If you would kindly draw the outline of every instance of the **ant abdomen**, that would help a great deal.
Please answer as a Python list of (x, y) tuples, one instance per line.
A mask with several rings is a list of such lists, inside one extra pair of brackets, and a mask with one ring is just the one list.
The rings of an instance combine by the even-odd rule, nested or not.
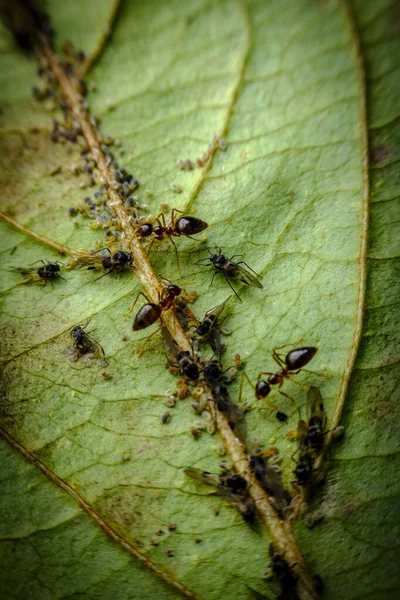
[(310, 362), (315, 355), (317, 351), (317, 347), (303, 347), (292, 350), (288, 353), (285, 358), (285, 364), (289, 370), (296, 370), (300, 369)]
[(135, 331), (139, 330), (144, 329), (156, 322), (160, 317), (162, 312), (160, 306), (152, 303), (148, 303), (143, 306), (138, 312), (135, 317), (132, 329)]

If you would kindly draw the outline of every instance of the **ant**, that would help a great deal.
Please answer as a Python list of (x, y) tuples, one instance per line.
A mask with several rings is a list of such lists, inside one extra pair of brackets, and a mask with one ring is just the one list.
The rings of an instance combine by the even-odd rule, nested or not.
[[(243, 377), (246, 377), (251, 386), (255, 389), (255, 395), (257, 399), (264, 399), (269, 395), (272, 385), (277, 385), (279, 392), (293, 402), (293, 399), (286, 393), (280, 390), (286, 378), (303, 387), (303, 386), (291, 378), (298, 373), (310, 362), (317, 352), (318, 348), (314, 347), (303, 347), (294, 349), (287, 353), (286, 356), (275, 351), (292, 344), (285, 344), (274, 349), (272, 353), (272, 357), (281, 368), (278, 372), (261, 372), (258, 377), (256, 385), (252, 384), (247, 375), (243, 373), (240, 390), (240, 398), (242, 393)], [(267, 382), (261, 379), (262, 375), (269, 375)], [(319, 373), (314, 373), (318, 375), (325, 376)]]
[(182, 235), (189, 237), (201, 232), (209, 226), (206, 222), (196, 217), (188, 216), (181, 217), (175, 221), (175, 212), (182, 213), (179, 209), (173, 209), (171, 215), (171, 223), (167, 226), (164, 214), (161, 212), (155, 220), (159, 225), (153, 226), (151, 222), (146, 222), (139, 225), (136, 231), (135, 235), (143, 239), (148, 238), (153, 235), (154, 236), (148, 248), (149, 254), (152, 246), (155, 241), (162, 241), (165, 235), (174, 246), (178, 271), (180, 271), (179, 259), (177, 247), (172, 237), (179, 237)]
[[(41, 261), (43, 266), (36, 268), (18, 268), (12, 269), (15, 271), (23, 275), (27, 283), (28, 282), (38, 282), (45, 285), (47, 281), (53, 282), (53, 280), (58, 278), (63, 279), (60, 275), (60, 264), (63, 264), (57, 262), (53, 263), (49, 262), (45, 263), (42, 259)], [(32, 275), (37, 275), (37, 278), (33, 277), (29, 277)]]
[(175, 298), (180, 295), (182, 290), (179, 286), (169, 283), (163, 292), (158, 304), (152, 303), (149, 299), (143, 292), (139, 292), (133, 305), (129, 312), (131, 313), (140, 295), (142, 295), (148, 302), (141, 307), (135, 317), (132, 328), (135, 331), (147, 328), (161, 318), (163, 312), (170, 309), (174, 304)]
[[(264, 288), (257, 278), (258, 274), (243, 261), (237, 263), (232, 260), (237, 256), (243, 256), (241, 255), (234, 255), (229, 259), (222, 254), (222, 249), (217, 246), (218, 254), (214, 254), (207, 248), (210, 255), (208, 259), (200, 259), (203, 260), (208, 260), (207, 265), (199, 261), (196, 264), (203, 266), (213, 266), (215, 270), (210, 285), (211, 287), (215, 276), (218, 272), (222, 274), (225, 279), (240, 302), (241, 300), (228, 278), (236, 279), (247, 285), (259, 288)], [(253, 275), (243, 267), (241, 265), (243, 264), (252, 271)]]
[(91, 332), (84, 331), (89, 322), (84, 325), (78, 325), (73, 328), (70, 332), (70, 336), (72, 337), (74, 343), (74, 347), (71, 351), (67, 352), (73, 362), (77, 360), (84, 355), (90, 353), (94, 353), (100, 349), (104, 357), (105, 353), (101, 345), (90, 335)]

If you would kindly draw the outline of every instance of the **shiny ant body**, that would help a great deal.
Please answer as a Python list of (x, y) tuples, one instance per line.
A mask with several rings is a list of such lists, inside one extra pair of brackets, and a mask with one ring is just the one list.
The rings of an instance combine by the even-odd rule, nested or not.
[(201, 232), (209, 226), (206, 222), (196, 217), (190, 216), (183, 216), (175, 220), (175, 212), (182, 213), (177, 209), (173, 209), (171, 215), (171, 224), (167, 225), (164, 214), (160, 213), (156, 219), (157, 225), (154, 226), (151, 222), (146, 222), (138, 225), (135, 234), (139, 238), (144, 239), (152, 237), (148, 250), (148, 254), (152, 246), (155, 241), (162, 241), (166, 236), (174, 246), (178, 270), (180, 270), (177, 246), (172, 238), (183, 236), (190, 237)]
[(149, 299), (143, 292), (139, 292), (134, 304), (131, 309), (132, 311), (139, 296), (142, 295), (148, 302), (141, 307), (135, 317), (132, 328), (135, 331), (147, 328), (161, 318), (163, 312), (171, 308), (174, 304), (175, 298), (181, 294), (181, 289), (179, 286), (172, 284), (168, 284), (162, 295), (158, 304), (152, 303)]

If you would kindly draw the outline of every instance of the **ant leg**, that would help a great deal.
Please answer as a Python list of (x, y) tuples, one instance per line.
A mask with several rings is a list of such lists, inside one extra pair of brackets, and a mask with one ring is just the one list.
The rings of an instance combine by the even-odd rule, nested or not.
[(147, 249), (147, 253), (148, 257), (150, 255), (150, 251), (153, 245), (157, 238), (153, 238), (150, 242), (150, 243)]
[(280, 390), (278, 390), (280, 394), (287, 398), (292, 403), (290, 404), (295, 404), (294, 398), (290, 396), (290, 395), (285, 392), (284, 392), (279, 389)]
[[(301, 371), (315, 375), (326, 378), (331, 378), (333, 375), (329, 373), (320, 373), (306, 369), (302, 368)], [(298, 370), (297, 372), (299, 372)]]
[(215, 270), (213, 274), (212, 279), (209, 285), (209, 287), (211, 286), (218, 271)]
[(308, 392), (310, 388), (304, 384), (303, 384), (299, 382), (295, 379), (294, 378), (292, 379), (291, 375), (296, 373), (291, 373), (285, 377), (293, 383), (302, 388), (304, 391)]
[(276, 373), (270, 372), (262, 372), (260, 373), (259, 374), (257, 379), (257, 383), (259, 382), (263, 375), (273, 375)]
[(227, 276), (226, 276), (224, 272), (223, 273), (224, 277), (227, 282), (236, 296), (241, 303), (242, 301), (240, 297), (233, 287)]
[(174, 242), (170, 236), (168, 236), (171, 243), (173, 244), (175, 252), (177, 267), (177, 269), (179, 273), (181, 272), (180, 267), (178, 252), (177, 246), (175, 242)]
[(272, 356), (273, 360), (282, 368), (285, 368), (286, 366), (285, 361), (281, 358), (283, 355), (276, 352), (276, 350), (280, 347), (273, 349)]
[(147, 344), (154, 335), (159, 332), (159, 328), (157, 328), (153, 333), (148, 336), (147, 337), (143, 345), (137, 350), (137, 354), (139, 358), (143, 355), (144, 349), (145, 348)]
[[(159, 225), (165, 229), (167, 228), (165, 217), (164, 213), (161, 212), (154, 220), (158, 222)], [(161, 218), (161, 223), (160, 221)]]
[(185, 212), (175, 208), (173, 208), (171, 212), (171, 223), (172, 229), (175, 229), (175, 215), (174, 213), (176, 212), (181, 214), (185, 214)]
[(239, 394), (239, 402), (243, 401), (242, 400), (243, 387), (244, 379), (246, 379), (252, 388), (255, 389), (255, 385), (251, 382), (248, 376), (245, 372), (242, 372), (241, 375), (240, 385)]
[(125, 313), (125, 316), (131, 313), (133, 310), (136, 304), (139, 297), (139, 296), (143, 296), (147, 301), (147, 302), (151, 304), (151, 301), (143, 292), (139, 291), (137, 295), (135, 300), (131, 308), (128, 312), (129, 313)]

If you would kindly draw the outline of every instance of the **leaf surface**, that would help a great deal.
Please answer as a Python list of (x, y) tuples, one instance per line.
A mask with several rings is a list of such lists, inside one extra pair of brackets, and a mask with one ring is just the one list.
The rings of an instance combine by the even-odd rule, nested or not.
[[(156, 0), (144, 3), (122, 3), (112, 35), (87, 78), (96, 85), (89, 97), (90, 110), (102, 119), (102, 130), (122, 140), (118, 160), (140, 180), (139, 195), (156, 217), (160, 203), (191, 210), (209, 223), (207, 245), (218, 244), (228, 256), (239, 254), (260, 276), (264, 289), (240, 288), (241, 303), (232, 300), (229, 307), (226, 367), (238, 351), (253, 382), (260, 371), (277, 370), (270, 353), (274, 347), (296, 341), (320, 348), (310, 368), (331, 375), (328, 379), (302, 373), (297, 381), (320, 386), (329, 417), (337, 401), (358, 326), (365, 177), (363, 169), (362, 73), (357, 55), (358, 35), (366, 67), (371, 189), (366, 304), (362, 342), (345, 405), (345, 437), (332, 451), (329, 475), (316, 504), (326, 518), (310, 532), (299, 522), (295, 532), (313, 571), (322, 575), (328, 599), (396, 597), (399, 583), (396, 579), (396, 517), (398, 430), (395, 399), (397, 300), (389, 285), (397, 268), (395, 240), (398, 181), (396, 170), (398, 118), (394, 100), (398, 91), (394, 10), (390, 2), (356, 2), (349, 11), (339, 2), (163, 2)], [(93, 518), (96, 514), (129, 544), (137, 545), (162, 570), (203, 598), (251, 598), (250, 588), (270, 594), (277, 588), (261, 580), (269, 561), (269, 535), (259, 523), (252, 529), (222, 500), (185, 478), (182, 470), (189, 466), (217, 472), (220, 461), (218, 435), (192, 438), (188, 429), (199, 420), (190, 407), (190, 399), (178, 402), (167, 425), (161, 423), (166, 393), (176, 382), (164, 367), (164, 347), (156, 335), (140, 359), (134, 350), (147, 333), (131, 332), (132, 315), (126, 315), (140, 287), (130, 273), (96, 279), (96, 274), (69, 270), (54, 287), (20, 285), (20, 276), (6, 269), (59, 258), (51, 251), (1, 223), (4, 382), (7, 394), (2, 404), (2, 427), (53, 474), (53, 484), (9, 447), (3, 445), (6, 491), (3, 496), (2, 555), (7, 566), (8, 597), (25, 598), (28, 584), (31, 598), (64, 597), (107, 598), (119, 592), (121, 598), (171, 598), (180, 596), (102, 533)], [(81, 190), (69, 167), (78, 160), (76, 148), (52, 144), (48, 135), (52, 115), (30, 97), (30, 87), (36, 84), (35, 64), (16, 50), (8, 33), (4, 34), (1, 57), (4, 97), (1, 129), (5, 191), (2, 203), (18, 221), (40, 233), (75, 248), (89, 248), (100, 236), (83, 219), (71, 219), (66, 212), (94, 190)], [(218, 277), (209, 288), (212, 272), (194, 263), (208, 253), (191, 240), (178, 239), (182, 272), (178, 273), (168, 241), (151, 250), (155, 270), (175, 282), (194, 281), (199, 297), (193, 308), (200, 317), (232, 292)], [(252, 410), (246, 415), (249, 445), (278, 446), (287, 484), (293, 479), (295, 445), (284, 436), (298, 424), (298, 407), (305, 416), (305, 392), (289, 381), (283, 388), (295, 398), (296, 407), (277, 395), (272, 398), (291, 417), (287, 425), (278, 424), (272, 412)], [(67, 37), (90, 53), (96, 49), (114, 5), (105, 1), (98, 13), (89, 2), (53, 2), (49, 5), (59, 44)], [(72, 326), (89, 321), (108, 358), (109, 367), (70, 361), (64, 355)], [(200, 157), (216, 134), (225, 137), (228, 149), (216, 153), (210, 168), (179, 171), (176, 160)], [(93, 510), (86, 515), (70, 496), (57, 488), (57, 477), (66, 482)], [(172, 183), (182, 185), (182, 195), (173, 194)], [(253, 390), (245, 388), (245, 399), (253, 403)], [(48, 172), (59, 164), (62, 171), (52, 176)]]

